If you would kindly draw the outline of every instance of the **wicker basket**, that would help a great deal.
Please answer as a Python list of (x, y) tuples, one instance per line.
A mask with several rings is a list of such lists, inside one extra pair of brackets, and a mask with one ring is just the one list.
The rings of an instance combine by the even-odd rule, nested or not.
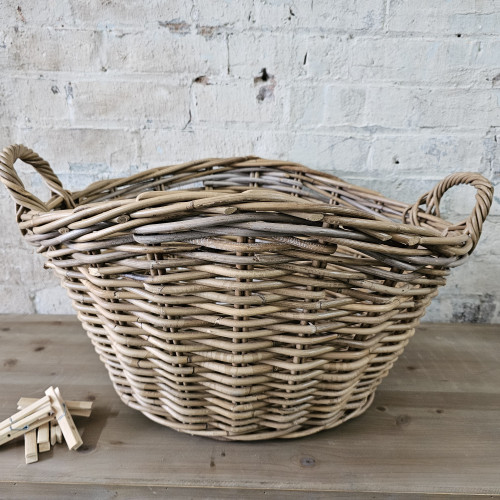
[[(250, 440), (300, 437), (333, 427), (364, 412), (373, 400), (374, 392), (411, 338), (428, 304), (444, 283), (451, 267), (461, 264), (476, 246), (493, 197), (492, 184), (478, 173), (451, 174), (411, 206), (294, 163), (248, 157), (203, 160), (153, 169), (130, 177), (98, 182), (79, 192), (67, 192), (46, 161), (20, 144), (5, 149), (0, 157), (0, 176), (17, 205), (17, 222), (26, 240), (38, 248), (66, 288), (79, 317), (123, 402), (156, 422), (181, 432), (230, 440)], [(456, 184), (471, 184), (477, 191), (473, 215), (458, 225), (440, 219), (439, 202), (445, 191)], [(36, 168), (53, 194), (46, 204), (26, 190), (13, 167), (18, 158)]]

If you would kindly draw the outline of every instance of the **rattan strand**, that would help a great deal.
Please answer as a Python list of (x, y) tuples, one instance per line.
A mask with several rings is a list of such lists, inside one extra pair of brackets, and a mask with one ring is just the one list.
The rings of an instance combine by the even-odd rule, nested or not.
[[(17, 205), (17, 221), (26, 240), (38, 248), (66, 288), (79, 317), (123, 402), (161, 424), (181, 432), (230, 440), (249, 440), (300, 437), (333, 427), (364, 412), (373, 400), (374, 392), (405, 347), (439, 286), (445, 285), (449, 269), (463, 262), (476, 246), (493, 198), (492, 183), (475, 173), (452, 174), (411, 206), (294, 163), (249, 157), (204, 160), (149, 170), (130, 177), (97, 182), (80, 192), (68, 193), (47, 163), (26, 147), (14, 144), (0, 154), (0, 176)], [(470, 184), (478, 190), (472, 215), (458, 226), (440, 218), (439, 202), (445, 191), (456, 184)], [(18, 157), (39, 171), (54, 196), (45, 203), (27, 191), (13, 168)]]

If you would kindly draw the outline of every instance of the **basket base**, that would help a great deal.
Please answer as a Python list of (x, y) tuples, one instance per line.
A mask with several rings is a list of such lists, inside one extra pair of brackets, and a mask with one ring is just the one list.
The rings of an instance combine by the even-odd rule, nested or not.
[(326, 430), (331, 429), (340, 425), (345, 422), (361, 415), (370, 407), (373, 402), (376, 392), (372, 392), (353, 409), (343, 410), (327, 424), (314, 426), (301, 425), (297, 425), (283, 429), (272, 431), (264, 431), (245, 434), (231, 434), (225, 430), (211, 429), (204, 428), (199, 430), (185, 429), (183, 425), (169, 420), (160, 416), (144, 411), (140, 406), (131, 401), (124, 401), (126, 405), (138, 410), (149, 419), (171, 429), (190, 435), (206, 437), (221, 441), (254, 441), (272, 439), (288, 439), (305, 437)]

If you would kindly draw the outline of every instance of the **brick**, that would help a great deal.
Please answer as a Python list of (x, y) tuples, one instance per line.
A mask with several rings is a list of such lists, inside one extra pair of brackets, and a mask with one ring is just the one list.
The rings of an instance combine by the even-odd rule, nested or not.
[[(0, 249), (0, 257), (3, 262), (10, 262), (9, 266), (5, 267), (4, 271), (0, 277), (0, 284), (22, 287), (24, 286), (29, 287), (36, 284), (45, 283), (48, 276), (49, 280), (52, 276), (50, 271), (43, 268), (44, 258), (36, 252), (35, 248), (26, 242), (23, 238), (16, 222), (15, 211), (15, 202), (9, 198), (0, 200), (0, 206), (4, 215), (4, 222), (2, 230), (2, 245)], [(58, 279), (54, 278), (54, 284)]]
[(344, 80), (348, 78), (348, 56), (347, 45), (348, 37), (332, 35), (301, 34), (296, 37), (295, 47), (303, 66), (302, 75), (308, 79), (323, 79), (329, 82), (333, 80)]
[(21, 77), (13, 77), (7, 80), (0, 81), (0, 91), (3, 98), (0, 102), (0, 124), (13, 127), (24, 128), (52, 125), (58, 123), (70, 124), (70, 115), (66, 98), (65, 86), (69, 83), (57, 80), (29, 79)]
[[(464, 283), (468, 281), (471, 285), (469, 293), (480, 293), (486, 295), (498, 295), (498, 283), (493, 279), (487, 280), (483, 279), (486, 275), (491, 276), (500, 276), (500, 264), (498, 260), (493, 261), (478, 254), (476, 255), (473, 262), (467, 262), (455, 270), (450, 275), (447, 282), (448, 288), (447, 292), (457, 298), (463, 293)], [(479, 249), (483, 242), (481, 240), (477, 248)]]
[(371, 32), (382, 29), (384, 20), (385, 4), (384, 0), (358, 0), (354, 1), (344, 0), (336, 1), (334, 7), (330, 0), (314, 0), (314, 2), (296, 2), (284, 0), (259, 0), (255, 2), (254, 16), (256, 25), (264, 29), (272, 29), (278, 27), (282, 29), (302, 29), (335, 31), (344, 33), (355, 31)]
[(136, 72), (169, 74), (189, 73), (195, 76), (225, 73), (227, 68), (227, 46), (225, 36), (219, 35), (208, 37), (195, 34), (188, 36), (173, 33), (167, 29), (162, 28), (139, 33), (129, 33), (111, 32), (107, 38), (105, 68), (110, 71), (136, 73)]
[(71, 21), (74, 26), (96, 28), (110, 30), (117, 28), (138, 28), (142, 30), (146, 27), (151, 28), (170, 24), (172, 28), (181, 23), (189, 24), (191, 3), (181, 0), (171, 0), (167, 2), (160, 0), (149, 0), (145, 2), (141, 0), (129, 0), (125, 2), (94, 0), (68, 0), (71, 7)]
[(125, 127), (156, 126), (182, 126), (187, 122), (189, 115), (189, 88), (155, 82), (127, 81), (108, 81), (79, 82), (74, 84), (73, 99), (75, 125), (82, 125), (99, 126), (95, 119), (99, 116), (99, 122), (107, 126)]
[[(2, 126), (4, 127), (0, 127), (0, 150), (16, 142), (15, 136), (16, 137), (15, 131), (12, 127), (8, 126)], [(0, 194), (1, 192), (2, 191), (0, 187)]]
[(5, 84), (5, 100), (0, 106), (5, 105), (6, 113), (1, 115), (2, 124), (15, 123), (19, 126), (29, 127), (38, 126), (85, 126), (96, 127), (183, 126), (189, 118), (189, 87), (155, 82), (104, 80), (71, 82), (58, 80), (16, 78)]
[(500, 127), (490, 127), (483, 138), (483, 146), (482, 167), (492, 181), (493, 182), (498, 184), (500, 181)]
[(34, 298), (35, 313), (40, 314), (69, 314), (73, 315), (75, 312), (71, 306), (71, 301), (67, 295), (66, 289), (65, 291), (60, 284), (55, 286), (45, 288), (36, 292)]
[(5, 65), (18, 71), (75, 71), (79, 72), (94, 71), (99, 71), (102, 65), (99, 54), (99, 48), (102, 42), (102, 33), (92, 31), (70, 30), (50, 27), (33, 29), (24, 26), (16, 31), (12, 29), (8, 31), (11, 42), (6, 50), (7, 54)]
[(295, 137), (291, 146), (290, 159), (302, 163), (307, 166), (341, 177), (353, 172), (363, 172), (366, 168), (366, 163), (369, 150), (369, 140), (363, 138), (335, 136), (331, 134), (298, 133)]
[(312, 14), (311, 5), (314, 2), (297, 2), (289, 0), (280, 0), (276, 1), (262, 0), (255, 0), (254, 7), (249, 19), (253, 26), (263, 30), (274, 30), (278, 28), (281, 30), (296, 30), (301, 27), (311, 27)]
[(6, 28), (2, 31), (0, 31), (0, 68), (10, 68), (10, 54), (11, 48), (13, 44), (13, 38), (12, 33), (13, 35), (14, 29)]
[(240, 78), (249, 78), (257, 77), (262, 68), (279, 79), (285, 77), (290, 78), (301, 77), (309, 79), (328, 79), (328, 81), (346, 78), (348, 73), (346, 45), (347, 38), (342, 36), (308, 35), (301, 34), (291, 37), (285, 33), (250, 32), (230, 35), (228, 41), (230, 74)]
[(194, 0), (190, 15), (192, 21), (197, 25), (198, 29), (205, 27), (246, 27), (251, 20), (253, 5), (253, 0), (241, 0), (237, 2), (233, 2), (229, 0), (213, 0), (209, 2), (201, 0)]
[(487, 80), (492, 78), (492, 69), (497, 68), (500, 73), (500, 48), (497, 43), (477, 40), (472, 41), (459, 38), (433, 40), (417, 38), (383, 37), (375, 39), (365, 37), (351, 40), (349, 45), (350, 63), (349, 75), (354, 81), (373, 82), (397, 82), (409, 85), (422, 84), (430, 84), (441, 87), (453, 85), (468, 86), (473, 84), (482, 86), (491, 85)]
[(500, 320), (500, 308), (497, 306), (498, 302), (498, 294), (451, 294), (447, 292), (447, 287), (444, 287), (438, 297), (434, 298), (429, 307), (424, 321), (441, 322), (483, 322), (497, 324)]
[(302, 70), (303, 62), (303, 55), (296, 49), (297, 45), (291, 37), (283, 33), (251, 32), (231, 34), (228, 38), (229, 62), (229, 74), (237, 78), (244, 78), (252, 81), (260, 75), (263, 68), (266, 68), (266, 72), (282, 82), (287, 78), (299, 75)]
[(500, 22), (500, 12), (498, 8), (498, 3), (494, 0), (485, 0), (479, 3), (474, 0), (455, 0), (452, 5), (445, 2), (436, 2), (432, 0), (423, 0), (417, 3), (409, 0), (391, 0), (389, 5), (387, 23), (387, 27), (390, 31), (407, 32), (445, 34), (494, 34), (498, 34), (498, 26)]
[(0, 314), (35, 314), (35, 308), (31, 300), (30, 294), (30, 290), (25, 287), (15, 286), (7, 284), (0, 284), (0, 296), (2, 297), (2, 301), (0, 301)]
[(261, 157), (271, 159), (279, 159), (288, 161), (292, 161), (291, 148), (294, 138), (294, 134), (287, 130), (288, 131), (260, 131), (253, 142), (253, 149), (250, 153)]
[(478, 53), (476, 59), (472, 63), (476, 70), (479, 76), (477, 81), (481, 82), (484, 74), (484, 80), (489, 88), (490, 84), (493, 88), (498, 88), (500, 81), (500, 40), (496, 39), (483, 39), (478, 48)]
[(285, 33), (252, 32), (230, 35), (228, 40), (229, 46), (229, 58), (230, 74), (240, 78), (252, 78), (257, 76), (263, 67), (270, 74), (275, 75), (277, 79), (282, 78), (285, 74), (288, 78), (301, 77), (310, 79), (319, 78), (331, 80), (337, 80), (347, 77), (348, 65), (347, 67), (346, 37), (319, 35), (306, 35), (300, 34), (292, 38)]
[(342, 0), (335, 2), (334, 8), (331, 1), (327, 0), (315, 0), (312, 4), (312, 9), (311, 16), (301, 20), (300, 26), (309, 27), (313, 27), (344, 32), (360, 31), (369, 32), (381, 30), (383, 27), (385, 12), (385, 0)]
[(365, 89), (353, 87), (325, 86), (321, 85), (316, 87), (306, 86), (294, 86), (291, 90), (291, 112), (290, 121), (292, 125), (301, 128), (316, 128), (322, 126), (362, 125), (365, 100)]
[(232, 133), (226, 129), (202, 128), (191, 129), (187, 130), (144, 130), (140, 132), (142, 156), (142, 165), (143, 169), (184, 162), (209, 157), (229, 157), (247, 154), (251, 147), (252, 139), (248, 133)]
[(114, 129), (84, 128), (70, 128), (44, 129), (33, 128), (29, 129), (19, 129), (15, 141), (22, 143), (32, 149), (49, 162), (53, 170), (58, 174), (71, 172), (71, 165), (102, 165), (114, 175), (123, 175), (140, 163), (139, 142), (138, 131)]
[(178, 163), (210, 157), (229, 157), (252, 154), (252, 145), (257, 133), (244, 131), (232, 132), (225, 129), (203, 128), (198, 128), (183, 131), (177, 130), (141, 130), (141, 143), (143, 168), (152, 168), (158, 166)]
[(476, 171), (481, 167), (482, 147), (483, 140), (481, 135), (449, 135), (423, 134), (414, 136), (400, 135), (376, 136), (372, 139), (368, 168), (374, 175), (378, 172), (391, 173), (395, 176), (401, 177), (412, 176), (427, 176), (431, 175), (437, 177), (446, 175), (450, 173), (470, 170)]
[[(500, 261), (496, 256), (500, 256), (500, 233), (498, 230), (498, 225), (500, 221), (499, 213), (497, 209), (498, 205), (498, 195), (497, 198), (497, 206), (492, 208), (490, 215), (484, 224), (480, 242), (475, 250), (474, 254), (480, 260), (486, 269), (488, 262), (492, 262), (492, 256), (495, 256), (495, 266), (497, 266)], [(476, 274), (475, 277), (479, 280), (483, 280), (485, 276), (495, 274), (487, 271), (483, 274)], [(498, 283), (492, 282), (492, 284), (498, 288)]]
[(72, 16), (71, 12), (72, 10), (69, 2), (34, 2), (30, 0), (19, 0), (15, 2), (9, 2), (8, 6), (2, 5), (1, 17), (3, 26), (18, 27), (27, 26), (31, 27), (38, 26), (60, 26), (68, 21)]
[[(23, 286), (23, 268), (22, 263), (25, 257), (27, 257), (26, 245), (22, 240), (21, 235), (16, 223), (14, 202), (9, 199), (0, 201), (2, 207), (5, 207), (4, 215), (5, 223), (4, 225), (6, 230), (2, 238), (2, 246), (0, 249), (0, 256), (2, 262), (11, 261), (10, 265), (3, 270), (0, 280), (0, 285)], [(20, 248), (16, 249), (15, 244), (20, 243)]]
[(222, 158), (238, 156), (255, 155), (273, 159), (289, 157), (289, 134), (268, 131), (248, 130), (233, 130), (224, 128), (204, 127), (199, 126), (191, 129), (182, 131), (176, 130), (141, 130), (142, 169), (151, 168), (157, 166), (178, 163), (210, 157), (218, 157)]
[(389, 128), (432, 128), (443, 127), (467, 129), (482, 129), (486, 123), (495, 124), (499, 122), (498, 99), (496, 93), (477, 90), (455, 89), (402, 88), (390, 86), (386, 87), (367, 87), (367, 108), (366, 113), (368, 125), (374, 125)]
[(277, 123), (283, 115), (282, 106), (282, 90), (274, 81), (270, 80), (265, 82), (255, 84), (250, 81), (225, 82), (221, 84), (207, 85), (194, 85), (193, 90), (195, 105), (193, 117), (195, 122), (230, 123)]
[(35, 3), (30, 0), (19, 0), (9, 8), (3, 9), (2, 18), (4, 25), (17, 26), (34, 26), (71, 27), (90, 29), (102, 29), (109, 30), (117, 28), (133, 28), (156, 27), (171, 23), (172, 27), (181, 22), (189, 23), (192, 6), (190, 2), (179, 0), (170, 0), (166, 2), (159, 0), (150, 0), (146, 2), (139, 0), (129, 0), (123, 4), (115, 1), (89, 0), (69, 0), (65, 2)]

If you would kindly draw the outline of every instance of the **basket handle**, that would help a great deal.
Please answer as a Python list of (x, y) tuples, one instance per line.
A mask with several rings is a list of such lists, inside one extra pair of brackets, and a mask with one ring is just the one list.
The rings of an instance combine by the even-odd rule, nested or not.
[(408, 214), (411, 224), (420, 225), (419, 209), (420, 205), (425, 204), (426, 208), (425, 213), (434, 215), (440, 218), (440, 213), (439, 202), (446, 191), (452, 187), (463, 184), (467, 185), (471, 185), (477, 190), (476, 197), (476, 203), (470, 216), (462, 222), (449, 229), (460, 230), (471, 236), (472, 244), (469, 254), (473, 251), (477, 244), (481, 234), (483, 224), (489, 212), (493, 199), (494, 188), (490, 181), (480, 174), (469, 172), (458, 173), (452, 174), (441, 181), (430, 191), (421, 196), (417, 202), (409, 208)]
[(66, 204), (66, 208), (74, 208), (75, 204), (69, 192), (64, 189), (61, 182), (48, 163), (37, 154), (23, 145), (15, 144), (4, 149), (0, 155), (0, 179), (7, 188), (11, 196), (18, 205), (28, 210), (42, 211), (46, 212), (51, 209), (36, 196), (26, 190), (22, 181), (19, 177), (14, 168), (14, 163), (19, 159), (34, 167), (41, 176), (52, 193), (61, 196)]

